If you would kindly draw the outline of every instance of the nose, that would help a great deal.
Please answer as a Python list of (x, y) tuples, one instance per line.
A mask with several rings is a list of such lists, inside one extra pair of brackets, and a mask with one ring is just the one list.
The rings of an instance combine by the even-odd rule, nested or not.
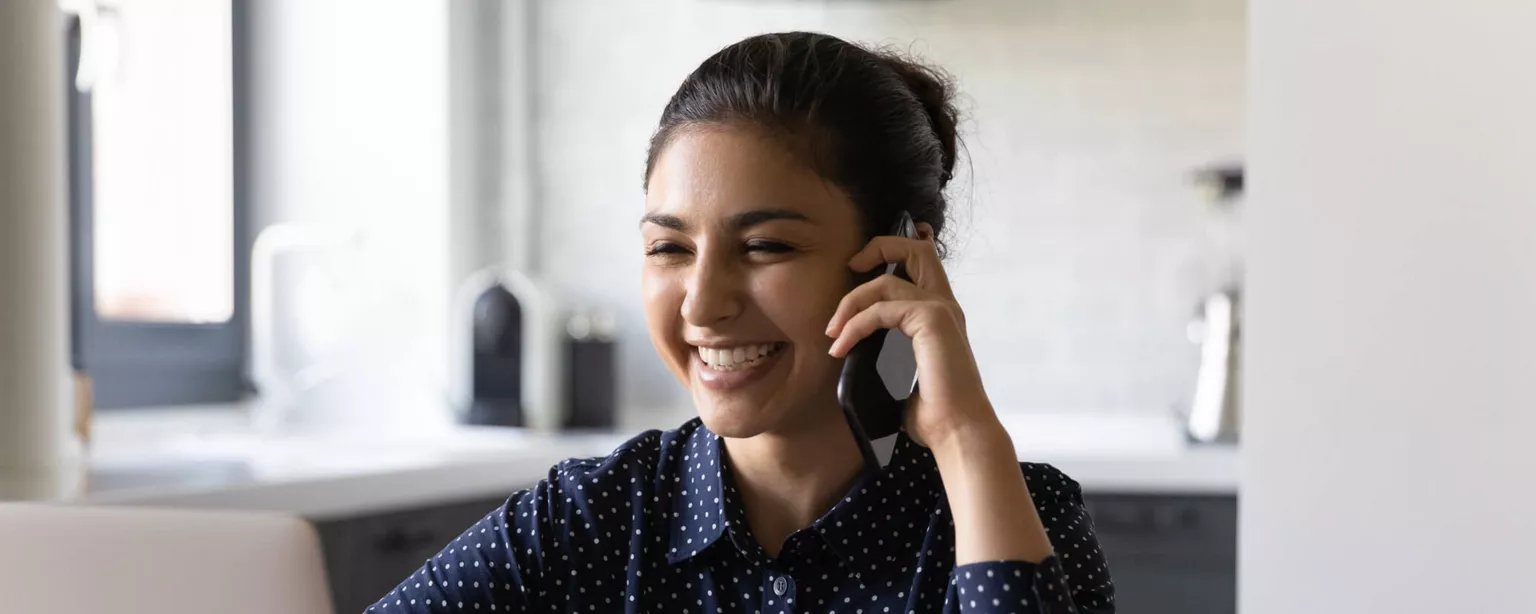
[(743, 310), (744, 300), (742, 287), (743, 281), (741, 271), (725, 258), (717, 256), (709, 257), (702, 254), (695, 262), (687, 283), (686, 295), (681, 308), (682, 317), (689, 325), (702, 328), (714, 326), (738, 317)]

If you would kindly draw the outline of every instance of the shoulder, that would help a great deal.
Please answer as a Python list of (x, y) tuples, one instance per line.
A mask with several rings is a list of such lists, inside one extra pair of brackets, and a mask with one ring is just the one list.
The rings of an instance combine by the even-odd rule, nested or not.
[(1051, 501), (1058, 502), (1080, 502), (1082, 494), (1080, 484), (1065, 473), (1050, 464), (1029, 462), (1021, 462), (1020, 466), (1031, 494), (1038, 504)]
[[(1040, 511), (1065, 505), (1079, 507), (1084, 506), (1080, 484), (1061, 470), (1049, 464), (1033, 462), (1020, 462), (1019, 466), (1032, 500)], [(930, 473), (932, 482), (947, 501), (947, 491), (944, 487), (936, 464), (929, 460), (927, 469)]]
[(605, 498), (617, 493), (642, 493), (671, 484), (679, 449), (701, 425), (695, 418), (677, 429), (646, 431), (638, 434), (618, 446), (606, 456), (566, 459), (551, 467), (546, 477), (535, 489), (538, 493), (524, 491), (517, 494), (525, 497), (547, 498), (549, 504), (556, 508), (594, 498)]

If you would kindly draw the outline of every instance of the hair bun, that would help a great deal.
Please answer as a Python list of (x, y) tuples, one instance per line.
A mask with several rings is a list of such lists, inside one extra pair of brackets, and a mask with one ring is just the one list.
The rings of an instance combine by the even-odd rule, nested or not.
[(954, 87), (952, 77), (939, 69), (906, 58), (891, 52), (879, 53), (881, 59), (899, 76), (922, 105), (942, 149), (942, 180), (945, 184), (952, 178), (957, 155), (958, 126), (959, 112), (953, 101)]

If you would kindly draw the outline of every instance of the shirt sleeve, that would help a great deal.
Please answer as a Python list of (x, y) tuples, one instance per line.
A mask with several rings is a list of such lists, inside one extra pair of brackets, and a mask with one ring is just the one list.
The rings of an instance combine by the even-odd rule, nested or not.
[(1020, 561), (990, 561), (957, 566), (952, 573), (947, 599), (946, 611), (968, 614), (1036, 613), (1043, 614), (1111, 614), (1115, 612), (1114, 589), (1106, 562), (1097, 539), (1078, 484), (1053, 467), (1024, 463), (1023, 468), (1030, 491), (1055, 553), (1037, 564)]
[(482, 611), (487, 612), (523, 612), (532, 610), (545, 568), (545, 550), (548, 543), (541, 536), (550, 533), (550, 502), (558, 499), (551, 495), (550, 481), (545, 480), (535, 488), (517, 493), (448, 544), (393, 590), (366, 610), (366, 614)]

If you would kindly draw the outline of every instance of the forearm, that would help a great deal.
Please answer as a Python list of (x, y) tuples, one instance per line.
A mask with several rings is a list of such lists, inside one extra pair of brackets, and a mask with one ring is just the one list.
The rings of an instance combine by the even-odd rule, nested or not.
[(1052, 554), (1052, 547), (1022, 473), (1010, 438), (1000, 424), (993, 420), (985, 423), (967, 426), (941, 442), (937, 442), (933, 450), (945, 487), (955, 527), (957, 565), (986, 561), (1012, 560), (1040, 562)]

